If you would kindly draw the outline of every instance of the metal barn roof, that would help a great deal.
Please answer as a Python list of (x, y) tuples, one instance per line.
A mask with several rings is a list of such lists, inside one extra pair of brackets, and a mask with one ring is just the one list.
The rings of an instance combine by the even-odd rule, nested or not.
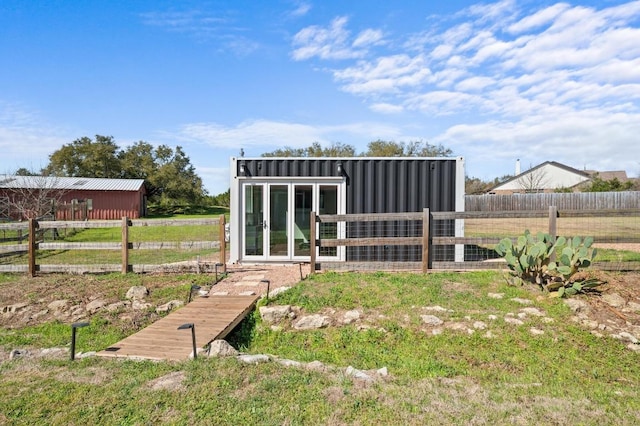
[(97, 178), (71, 177), (35, 176), (22, 176), (0, 175), (0, 188), (15, 189), (31, 189), (35, 188), (69, 190), (109, 191), (136, 191), (140, 190), (144, 183), (144, 179), (119, 179)]

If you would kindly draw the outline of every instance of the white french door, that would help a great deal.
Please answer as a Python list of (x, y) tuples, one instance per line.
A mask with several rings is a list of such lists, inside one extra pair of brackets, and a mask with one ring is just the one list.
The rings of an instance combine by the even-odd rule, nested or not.
[[(337, 214), (343, 212), (344, 202), (342, 198), (343, 190), (343, 182), (331, 182), (281, 181), (269, 182), (251, 181), (242, 184), (243, 216), (242, 233), (243, 259), (257, 261), (275, 261), (310, 260), (310, 213), (314, 211), (320, 214)], [(335, 248), (320, 248), (318, 256), (333, 259), (339, 257), (339, 251)], [(320, 229), (320, 233), (329, 238), (336, 238), (338, 230), (336, 226)]]

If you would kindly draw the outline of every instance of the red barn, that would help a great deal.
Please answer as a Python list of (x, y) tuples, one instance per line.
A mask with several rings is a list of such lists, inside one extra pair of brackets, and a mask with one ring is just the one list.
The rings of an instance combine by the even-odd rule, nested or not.
[(39, 217), (55, 211), (57, 220), (110, 219), (119, 219), (125, 216), (132, 218), (140, 218), (146, 214), (146, 191), (143, 179), (116, 179), (75, 177), (9, 176), (0, 176), (0, 217), (19, 219), (30, 217)]

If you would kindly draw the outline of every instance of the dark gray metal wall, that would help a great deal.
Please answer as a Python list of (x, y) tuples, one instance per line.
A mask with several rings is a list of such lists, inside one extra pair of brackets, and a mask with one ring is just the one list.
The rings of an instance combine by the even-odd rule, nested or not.
[[(238, 158), (236, 174), (254, 178), (283, 177), (343, 177), (346, 181), (346, 214), (371, 213), (419, 212), (427, 208), (434, 212), (455, 211), (457, 160), (448, 158), (437, 159), (427, 158), (267, 158), (254, 159)], [(347, 251), (347, 261), (421, 261), (422, 250), (416, 246), (394, 246), (390, 247), (350, 247)], [(397, 236), (420, 236), (422, 231), (401, 220), (393, 223), (370, 223), (347, 229), (347, 237), (373, 237), (390, 236), (390, 229)], [(440, 246), (435, 250), (430, 250), (430, 261), (453, 261), (454, 247)], [(441, 223), (438, 229), (430, 230), (433, 236), (454, 236), (454, 220), (450, 223)], [(339, 163), (342, 167), (342, 173), (337, 172)]]
[(247, 175), (254, 178), (267, 177), (341, 177), (338, 173), (338, 163), (342, 163), (343, 175), (346, 180), (347, 203), (346, 213), (370, 213), (417, 212), (429, 207), (432, 211), (455, 211), (456, 195), (455, 191), (457, 163), (455, 159), (395, 158), (355, 158), (280, 158), (238, 159), (236, 174), (241, 175), (242, 164), (246, 167)]

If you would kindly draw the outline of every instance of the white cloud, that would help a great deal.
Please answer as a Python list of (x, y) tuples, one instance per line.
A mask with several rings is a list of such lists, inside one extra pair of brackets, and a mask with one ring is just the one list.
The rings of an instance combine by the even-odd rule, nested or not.
[(312, 5), (311, 4), (307, 2), (301, 1), (296, 4), (296, 8), (288, 14), (292, 17), (300, 17), (304, 16), (312, 9)]
[(165, 134), (163, 138), (173, 138), (181, 141), (193, 143), (204, 143), (214, 148), (231, 149), (249, 148), (261, 152), (266, 152), (275, 147), (306, 147), (317, 141), (323, 144), (339, 141), (347, 143), (351, 140), (374, 140), (378, 138), (395, 138), (401, 135), (400, 130), (395, 127), (379, 123), (365, 122), (359, 122), (340, 125), (315, 125), (264, 120), (244, 121), (236, 126), (226, 126), (215, 123), (196, 123), (183, 126), (176, 135)]
[(558, 3), (523, 18), (519, 21), (509, 26), (507, 29), (510, 33), (519, 33), (531, 30), (543, 26), (552, 22), (558, 15), (567, 10), (570, 6), (565, 3)]
[(225, 11), (216, 11), (216, 13), (195, 9), (180, 11), (158, 11), (143, 13), (140, 16), (144, 24), (161, 28), (167, 31), (184, 34), (201, 42), (214, 43), (218, 44), (221, 50), (230, 52), (239, 56), (245, 56), (257, 50), (260, 46), (259, 42), (246, 36), (246, 29), (237, 25), (232, 14)]
[(368, 46), (378, 44), (382, 42), (382, 31), (371, 29), (364, 29), (352, 42), (350, 32), (345, 28), (348, 21), (347, 17), (342, 16), (334, 19), (328, 27), (315, 26), (310, 26), (301, 30), (294, 36), (293, 43), (294, 48), (292, 55), (294, 60), (304, 60), (316, 57), (323, 59), (349, 59), (362, 57), (366, 54)]
[[(10, 104), (0, 102), (0, 153), (0, 173), (12, 173), (18, 168), (23, 167), (33, 171), (38, 171), (48, 164), (48, 156), (65, 144), (72, 141), (65, 131), (48, 123), (40, 118), (37, 114), (20, 105)], [(11, 159), (4, 162), (3, 159)]]

